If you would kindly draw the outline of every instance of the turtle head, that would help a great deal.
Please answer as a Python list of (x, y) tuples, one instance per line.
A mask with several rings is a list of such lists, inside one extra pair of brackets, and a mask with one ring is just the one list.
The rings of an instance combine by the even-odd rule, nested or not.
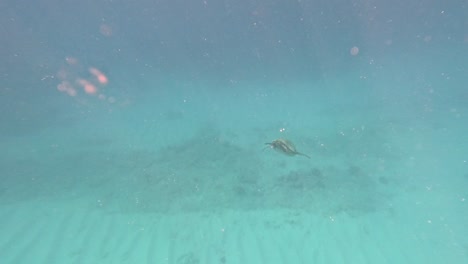
[(265, 143), (266, 146), (263, 148), (263, 151), (268, 148), (273, 148), (274, 147), (272, 143)]

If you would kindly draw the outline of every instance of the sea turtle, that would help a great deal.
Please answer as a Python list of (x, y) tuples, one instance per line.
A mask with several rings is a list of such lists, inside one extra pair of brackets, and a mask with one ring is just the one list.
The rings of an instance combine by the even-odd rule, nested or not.
[(275, 140), (270, 143), (266, 143), (264, 144), (268, 146), (265, 148), (269, 147), (273, 149), (289, 156), (300, 155), (304, 156), (310, 159), (311, 158), (307, 155), (299, 152), (297, 152), (295, 145), (290, 141), (289, 140), (280, 138)]

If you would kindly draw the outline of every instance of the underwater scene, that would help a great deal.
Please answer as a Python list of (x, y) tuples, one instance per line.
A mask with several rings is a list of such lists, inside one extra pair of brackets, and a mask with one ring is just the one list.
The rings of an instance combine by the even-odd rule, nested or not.
[(468, 5), (466, 1), (278, 0), (152, 0), (44, 1), (5, 0), (0, 3), (0, 264), (60, 263), (92, 264), (97, 263), (253, 264), (300, 263), (408, 263), (417, 264), (468, 263)]

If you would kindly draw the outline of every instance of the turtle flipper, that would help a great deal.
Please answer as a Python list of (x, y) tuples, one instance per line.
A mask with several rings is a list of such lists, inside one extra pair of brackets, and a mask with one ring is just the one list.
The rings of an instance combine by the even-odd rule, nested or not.
[(309, 159), (311, 159), (311, 157), (305, 154), (297, 152), (298, 155), (304, 156), (308, 158)]

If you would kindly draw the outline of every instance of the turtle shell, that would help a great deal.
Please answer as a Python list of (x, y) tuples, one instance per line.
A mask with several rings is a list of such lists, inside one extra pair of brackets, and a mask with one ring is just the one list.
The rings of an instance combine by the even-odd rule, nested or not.
[(298, 153), (294, 144), (290, 141), (286, 139), (276, 139), (278, 140), (274, 140), (272, 143), (273, 148), (284, 153), (285, 154), (293, 156), (294, 155), (298, 154)]
[(290, 141), (286, 139), (280, 138), (281, 139), (277, 139), (270, 143), (266, 143), (264, 144), (268, 145), (275, 150), (289, 156), (300, 155), (310, 158), (309, 156), (304, 154), (297, 151), (295, 145)]

